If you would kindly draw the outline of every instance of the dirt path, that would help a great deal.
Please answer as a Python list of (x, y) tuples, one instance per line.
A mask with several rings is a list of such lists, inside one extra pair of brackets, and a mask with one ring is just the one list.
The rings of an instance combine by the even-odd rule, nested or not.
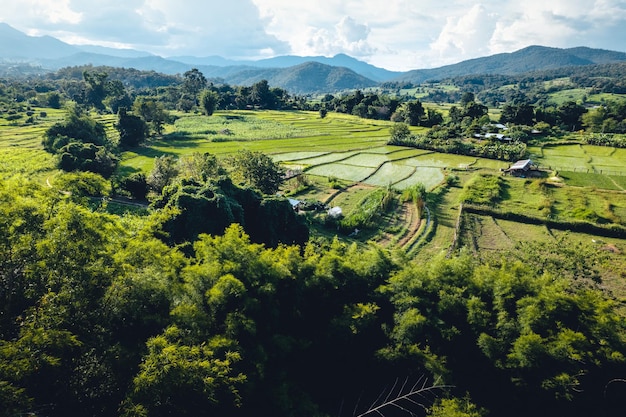
[(609, 177), (608, 177), (616, 187), (623, 191), (624, 191), (624, 188), (619, 185), (613, 178)]
[(421, 221), (417, 208), (413, 202), (407, 202), (403, 204), (403, 211), (406, 210), (409, 216), (408, 219), (408, 232), (402, 237), (398, 243), (399, 246), (402, 247), (406, 246), (413, 238), (417, 233), (421, 225)]
[[(409, 243), (419, 230), (421, 223), (421, 219), (419, 218), (417, 210), (415, 206), (412, 202), (405, 202), (399, 207), (397, 215), (399, 219), (398, 222), (406, 227), (407, 231), (405, 234), (396, 244), (400, 247), (404, 247)], [(381, 239), (376, 242), (383, 246), (388, 246), (392, 241), (395, 235), (386, 232)]]

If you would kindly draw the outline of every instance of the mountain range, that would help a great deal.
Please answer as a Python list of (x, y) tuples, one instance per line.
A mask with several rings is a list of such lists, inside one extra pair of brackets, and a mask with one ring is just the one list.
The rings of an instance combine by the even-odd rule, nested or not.
[(403, 72), (392, 71), (369, 64), (344, 54), (339, 54), (332, 57), (316, 56), (305, 57), (289, 55), (254, 61), (232, 60), (217, 56), (198, 57), (188, 56), (161, 57), (146, 52), (127, 49), (119, 49), (97, 46), (71, 45), (50, 36), (34, 37), (19, 31), (4, 23), (0, 23), (0, 61), (6, 67), (27, 63), (43, 71), (54, 71), (63, 67), (87, 65), (132, 68), (140, 70), (151, 70), (167, 74), (182, 74), (192, 68), (197, 68), (209, 79), (235, 85), (250, 85), (265, 78), (270, 85), (283, 88), (293, 93), (333, 92), (348, 89), (364, 88), (377, 85), (382, 82), (402, 82), (419, 83), (459, 76), (478, 74), (492, 74), (513, 75), (527, 72), (565, 67), (622, 62), (626, 62), (626, 53), (585, 47), (563, 49), (540, 46), (532, 46), (510, 53), (504, 53), (463, 61), (455, 64), (429, 69), (419, 69)]

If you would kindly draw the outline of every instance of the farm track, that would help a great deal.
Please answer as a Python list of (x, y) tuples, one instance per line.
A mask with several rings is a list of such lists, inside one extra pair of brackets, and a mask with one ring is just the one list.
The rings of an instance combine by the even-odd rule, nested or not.
[(374, 189), (377, 187), (369, 185), (368, 185), (361, 182), (357, 182), (355, 183), (342, 189), (338, 190), (327, 198), (324, 202), (324, 204), (329, 204), (336, 197), (340, 194), (346, 192), (350, 193), (356, 190), (369, 189)]
[(403, 205), (403, 214), (408, 215), (408, 231), (398, 242), (399, 247), (403, 248), (412, 241), (415, 236), (418, 232), (420, 228), (421, 224), (421, 219), (419, 215), (418, 211), (414, 203), (410, 202), (405, 202)]
[(609, 176), (610, 177), (608, 177), (611, 182), (620, 190), (625, 191), (625, 189), (618, 184), (614, 179)]

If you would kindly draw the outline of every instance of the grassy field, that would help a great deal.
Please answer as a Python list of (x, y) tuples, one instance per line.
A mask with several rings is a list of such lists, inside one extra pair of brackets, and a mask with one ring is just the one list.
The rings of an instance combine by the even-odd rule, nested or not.
[[(386, 145), (391, 122), (366, 120), (347, 115), (331, 113), (322, 120), (317, 112), (235, 111), (217, 113), (211, 117), (179, 113), (174, 125), (166, 125), (165, 135), (122, 155), (121, 168), (123, 172), (150, 171), (155, 157), (166, 154), (179, 156), (204, 151), (223, 157), (243, 149), (264, 152), (285, 166), (303, 168), (306, 184), (294, 180), (287, 182), (283, 190), (288, 196), (302, 200), (327, 202), (349, 213), (358, 208), (367, 197), (382, 186), (400, 190), (422, 183), (429, 191), (444, 183), (448, 176), (458, 177), (458, 187), (449, 187), (436, 202), (431, 203), (432, 221), (424, 239), (416, 239), (418, 250), (410, 252), (419, 259), (426, 259), (446, 252), (452, 243), (462, 187), (471, 178), (479, 173), (498, 174), (500, 169), (508, 167), (509, 163), (493, 160)], [(541, 179), (505, 177), (504, 196), (498, 207), (502, 210), (543, 218), (626, 223), (626, 149), (581, 145), (562, 145), (530, 148), (533, 160), (556, 171)], [(64, 111), (46, 109), (46, 117), (34, 117), (34, 124), (0, 119), (0, 176), (5, 177), (18, 173), (44, 181), (56, 173), (54, 158), (41, 148), (41, 138), (47, 127), (64, 117)], [(475, 250), (498, 251), (507, 249), (524, 240), (549, 240), (552, 234), (545, 228), (486, 218), (474, 220), (464, 241), (476, 245)], [(379, 225), (383, 232), (369, 231), (349, 239), (362, 242), (383, 234), (388, 235), (383, 240), (394, 241), (389, 235), (407, 233), (406, 219), (396, 213), (387, 213), (384, 222)], [(93, 115), (106, 126), (108, 135), (115, 140), (115, 115)], [(556, 173), (559, 180), (547, 178)], [(333, 234), (332, 229), (321, 232)]]

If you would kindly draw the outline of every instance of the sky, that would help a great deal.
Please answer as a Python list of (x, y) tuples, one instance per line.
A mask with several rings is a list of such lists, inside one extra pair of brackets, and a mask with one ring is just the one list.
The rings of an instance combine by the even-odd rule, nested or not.
[(626, 0), (385, 0), (86, 0), (0, 0), (0, 21), (33, 36), (50, 35), (72, 44), (86, 44), (137, 49), (165, 57), (188, 55), (202, 57), (216, 55), (232, 59), (259, 59), (282, 55), (329, 56), (344, 53), (379, 67), (399, 71), (437, 67), (473, 58), (514, 51), (532, 45), (559, 47), (585, 46), (626, 52)]

